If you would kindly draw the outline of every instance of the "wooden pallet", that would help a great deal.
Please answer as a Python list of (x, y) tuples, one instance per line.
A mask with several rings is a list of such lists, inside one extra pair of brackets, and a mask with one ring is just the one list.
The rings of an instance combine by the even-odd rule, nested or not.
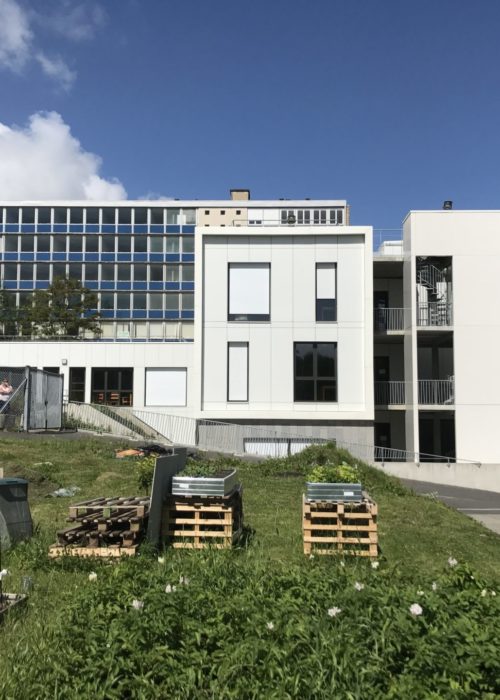
[(146, 534), (150, 503), (148, 498), (140, 497), (120, 497), (116, 498), (97, 498), (70, 506), (67, 520), (72, 526), (58, 532), (58, 542), (51, 547), (49, 556), (94, 556), (111, 557), (135, 554), (138, 545)]
[(377, 523), (378, 507), (365, 492), (362, 503), (310, 501), (303, 497), (303, 533), (304, 555), (317, 554), (352, 556), (362, 556), (376, 558), (378, 554), (378, 540)]
[(242, 488), (239, 484), (231, 493), (224, 497), (220, 496), (168, 496), (165, 502), (162, 515), (162, 538), (166, 543), (175, 548), (201, 549), (210, 547), (219, 549), (232, 547), (241, 535), (243, 518), (242, 505)]
[(63, 546), (55, 544), (50, 547), (48, 556), (51, 558), (57, 558), (65, 556), (80, 557), (84, 558), (91, 557), (113, 558), (125, 556), (135, 556), (138, 545), (126, 547), (116, 546), (89, 547), (81, 546)]

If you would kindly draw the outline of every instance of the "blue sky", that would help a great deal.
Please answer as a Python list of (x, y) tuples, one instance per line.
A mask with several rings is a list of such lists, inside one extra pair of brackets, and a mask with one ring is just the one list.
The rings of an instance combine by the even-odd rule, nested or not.
[[(377, 228), (398, 228), (408, 209), (440, 208), (444, 199), (453, 199), (456, 208), (500, 208), (500, 1), (418, 0), (254, 0), (250, 3), (229, 0), (0, 0), (0, 39), (10, 21), (10, 54), (0, 42), (0, 193), (33, 196), (31, 181), (43, 172), (36, 194), (75, 196), (79, 187), (66, 185), (81, 174), (101, 187), (87, 186), (84, 196), (116, 194), (118, 185), (106, 185), (115, 177), (131, 199), (149, 194), (185, 198), (226, 198), (230, 187), (250, 187), (253, 198), (346, 198), (351, 205), (351, 223), (372, 224)], [(49, 135), (44, 134), (44, 121), (28, 122), (37, 112), (54, 112)], [(51, 183), (47, 173), (56, 169), (69, 173)], [(15, 187), (12, 182), (13, 159), (28, 166), (16, 169)], [(88, 163), (88, 152), (102, 158)], [(19, 31), (19, 17), (24, 18), (24, 33)]]

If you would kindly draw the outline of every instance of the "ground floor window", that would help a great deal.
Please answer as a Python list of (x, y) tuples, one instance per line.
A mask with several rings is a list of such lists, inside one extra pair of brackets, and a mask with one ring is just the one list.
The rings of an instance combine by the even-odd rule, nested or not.
[(133, 368), (92, 368), (92, 403), (121, 406), (131, 406), (133, 395)]
[(85, 367), (70, 367), (69, 372), (69, 390), (68, 395), (69, 401), (85, 403)]
[(296, 342), (294, 346), (294, 402), (337, 402), (337, 343), (308, 343)]

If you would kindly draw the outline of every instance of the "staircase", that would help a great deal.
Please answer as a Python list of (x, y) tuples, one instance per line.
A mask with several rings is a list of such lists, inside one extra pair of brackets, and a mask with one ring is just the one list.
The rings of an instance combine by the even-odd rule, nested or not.
[(452, 306), (448, 296), (447, 268), (442, 269), (430, 263), (428, 264), (420, 264), (417, 268), (417, 284), (427, 292), (421, 295), (424, 301), (418, 301), (418, 314), (417, 325), (424, 326), (447, 326), (452, 324)]

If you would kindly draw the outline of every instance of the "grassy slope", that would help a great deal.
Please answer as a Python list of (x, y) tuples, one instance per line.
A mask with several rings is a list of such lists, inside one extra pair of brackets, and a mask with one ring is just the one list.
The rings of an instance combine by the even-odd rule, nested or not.
[[(53, 437), (28, 440), (0, 439), (0, 464), (8, 475), (20, 474), (30, 479), (30, 500), (33, 519), (39, 527), (39, 538), (46, 542), (55, 539), (55, 530), (64, 526), (68, 504), (94, 496), (128, 495), (138, 493), (133, 461), (115, 459), (114, 450), (123, 443), (102, 438), (69, 441)], [(395, 480), (373, 470), (366, 477), (371, 495), (379, 504), (379, 531), (382, 556), (392, 563), (397, 563), (411, 575), (418, 572), (429, 573), (439, 570), (444, 560), (451, 555), (462, 561), (467, 561), (482, 574), (500, 581), (500, 537), (469, 518), (430, 498), (418, 496), (400, 487)], [(254, 532), (249, 556), (255, 550), (275, 561), (301, 561), (301, 501), (303, 490), (303, 477), (267, 475), (261, 465), (246, 463), (239, 468), (244, 486), (244, 501), (245, 521)], [(73, 498), (49, 498), (45, 495), (55, 487), (78, 485), (82, 490)], [(52, 464), (33, 466), (45, 461)]]

